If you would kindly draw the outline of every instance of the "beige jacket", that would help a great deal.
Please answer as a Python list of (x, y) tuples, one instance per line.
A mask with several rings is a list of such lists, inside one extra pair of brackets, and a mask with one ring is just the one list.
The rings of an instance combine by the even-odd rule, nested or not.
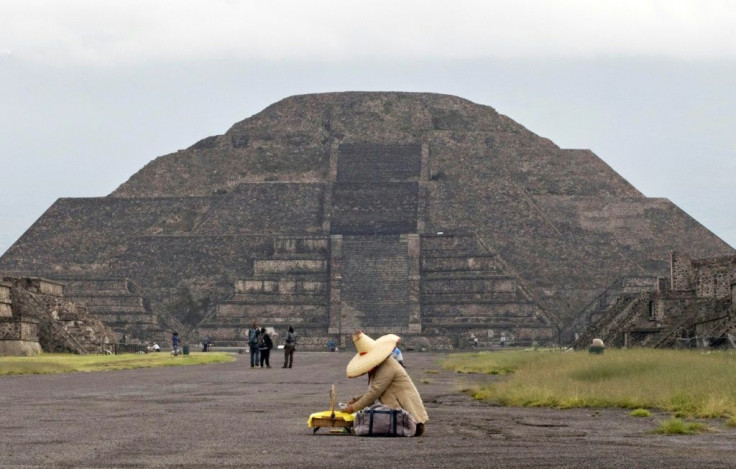
[(383, 404), (393, 408), (402, 408), (412, 415), (417, 423), (424, 423), (429, 419), (419, 393), (405, 369), (394, 359), (390, 356), (373, 370), (368, 391), (353, 404), (354, 409), (359, 410), (371, 405), (377, 400)]

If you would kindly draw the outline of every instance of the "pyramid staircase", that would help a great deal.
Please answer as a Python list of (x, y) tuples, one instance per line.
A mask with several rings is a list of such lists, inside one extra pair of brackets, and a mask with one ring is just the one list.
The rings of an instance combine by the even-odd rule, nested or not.
[(500, 257), (479, 244), (472, 233), (459, 233), (439, 232), (434, 235), (423, 235), (421, 239), (421, 296), (423, 329), (442, 331), (462, 329), (472, 331), (474, 339), (468, 335), (467, 339), (480, 348), (489, 348), (500, 346), (500, 338), (506, 335), (509, 344), (528, 345), (539, 339), (556, 337), (556, 327), (532, 298), (516, 276), (510, 273)]
[(253, 260), (253, 276), (235, 281), (233, 295), (216, 305), (212, 313), (197, 326), (219, 345), (242, 345), (247, 339), (247, 332), (253, 323), (270, 326), (285, 331), (289, 324), (303, 332), (310, 329), (326, 330), (328, 323), (328, 266), (327, 253), (328, 239), (324, 237), (286, 237), (273, 239), (273, 251)]

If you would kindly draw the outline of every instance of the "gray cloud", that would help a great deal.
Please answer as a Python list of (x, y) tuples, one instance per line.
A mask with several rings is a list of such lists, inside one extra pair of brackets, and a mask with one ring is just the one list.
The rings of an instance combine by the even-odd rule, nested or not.
[(58, 1), (4, 0), (0, 17), (0, 47), (14, 51), (22, 60), (59, 64), (75, 63), (98, 66), (220, 58), (243, 60), (312, 60), (337, 61), (352, 58), (470, 59), (487, 58), (588, 58), (604, 56), (644, 57), (649, 56), (690, 59), (736, 58), (733, 26), (736, 22), (735, 3), (725, 0), (528, 0), (454, 1), (378, 0), (367, 2), (331, 0), (300, 1), (164, 0), (131, 0), (121, 1), (75, 0)]

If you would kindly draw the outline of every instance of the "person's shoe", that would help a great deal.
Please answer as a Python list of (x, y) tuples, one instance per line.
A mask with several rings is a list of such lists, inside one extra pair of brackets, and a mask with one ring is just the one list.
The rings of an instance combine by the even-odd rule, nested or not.
[(416, 426), (415, 437), (419, 437), (423, 435), (424, 431), (424, 424), (422, 423), (417, 423)]
[(289, 364), (288, 368), (292, 368), (291, 364), (290, 366)]

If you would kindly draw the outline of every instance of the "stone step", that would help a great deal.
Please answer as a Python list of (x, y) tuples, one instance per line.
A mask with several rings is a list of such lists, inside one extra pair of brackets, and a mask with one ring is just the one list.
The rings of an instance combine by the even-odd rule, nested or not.
[(275, 252), (268, 256), (259, 256), (255, 258), (258, 260), (325, 260), (327, 256), (323, 253), (319, 252), (305, 252), (301, 253), (279, 252)]
[(327, 321), (328, 316), (327, 312), (328, 308), (326, 304), (318, 305), (309, 305), (299, 304), (295, 305), (281, 304), (246, 304), (234, 302), (222, 303), (217, 305), (215, 314), (209, 321), (213, 322), (228, 321), (232, 318), (257, 317), (279, 317), (312, 318), (309, 320), (323, 320)]
[(505, 277), (507, 278), (455, 278), (433, 279), (424, 279), (421, 284), (422, 294), (427, 295), (460, 294), (499, 294), (503, 295), (508, 294), (515, 294), (517, 290), (516, 282), (513, 278)]
[(304, 274), (319, 274), (328, 272), (327, 261), (323, 258), (295, 259), (258, 259), (254, 260), (254, 276), (265, 275)]
[(87, 295), (68, 295), (67, 298), (71, 302), (84, 304), (90, 308), (96, 306), (124, 306), (128, 307), (133, 306), (143, 306), (143, 298), (135, 295), (102, 295), (91, 294)]
[(500, 321), (490, 322), (485, 319), (481, 322), (456, 322), (439, 320), (433, 321), (423, 321), (423, 329), (425, 330), (437, 327), (438, 328), (465, 329), (472, 327), (486, 329), (493, 329), (497, 328), (510, 330), (527, 329), (549, 329), (549, 325), (531, 321), (522, 322), (520, 321)]
[(294, 305), (324, 305), (328, 303), (328, 297), (325, 295), (300, 295), (278, 294), (237, 294), (232, 296), (229, 300), (218, 303), (221, 304), (263, 305), (269, 304), (276, 305), (283, 305), (287, 304)]
[(304, 320), (300, 318), (264, 317), (244, 317), (242, 318), (234, 318), (226, 322), (216, 321), (209, 321), (199, 324), (199, 329), (203, 331), (221, 330), (226, 331), (232, 336), (234, 329), (241, 330), (245, 340), (247, 340), (247, 331), (254, 321), (261, 327), (275, 327), (280, 326), (285, 330), (290, 325), (300, 330), (311, 329), (325, 330), (329, 325), (327, 321), (322, 321)]
[(241, 280), (236, 282), (235, 287), (236, 295), (249, 295), (253, 294), (274, 295), (292, 294), (303, 295), (323, 295), (327, 294), (328, 284), (325, 279), (316, 280), (296, 279), (288, 279), (280, 278), (277, 280), (267, 280), (263, 279)]
[(532, 304), (528, 299), (518, 295), (516, 292), (507, 294), (495, 293), (471, 294), (421, 294), (421, 300), (422, 304), (456, 304), (460, 305), (477, 304)]
[(96, 315), (107, 314), (141, 314), (145, 315), (149, 314), (143, 306), (134, 306), (94, 305), (87, 308), (89, 313)]
[(445, 271), (426, 271), (422, 270), (422, 280), (442, 280), (465, 279), (486, 279), (509, 280), (514, 280), (515, 277), (507, 275), (501, 272), (471, 270)]

